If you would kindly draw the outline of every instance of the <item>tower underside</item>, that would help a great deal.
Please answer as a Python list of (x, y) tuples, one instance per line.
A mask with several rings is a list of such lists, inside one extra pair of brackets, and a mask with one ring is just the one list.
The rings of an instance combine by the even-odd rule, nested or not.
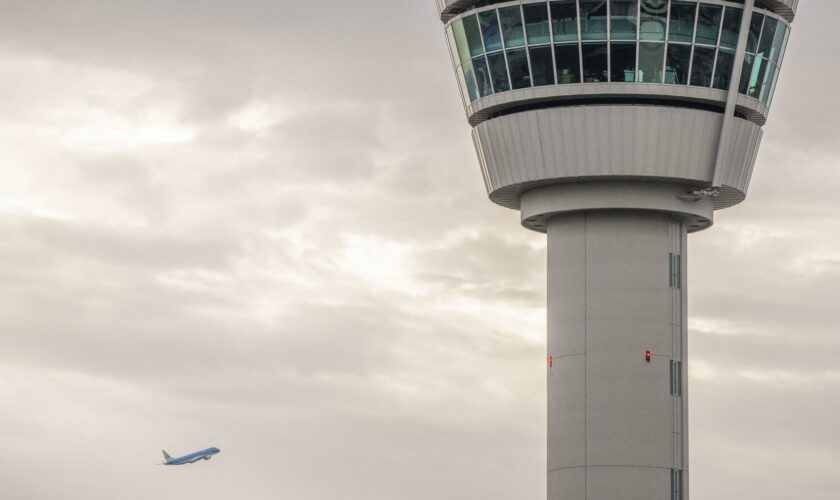
[(553, 360), (548, 376), (548, 500), (660, 500), (687, 499), (687, 431), (685, 303), (684, 283), (686, 228), (683, 221), (663, 212), (639, 210), (595, 210), (552, 216), (548, 221), (548, 351)]

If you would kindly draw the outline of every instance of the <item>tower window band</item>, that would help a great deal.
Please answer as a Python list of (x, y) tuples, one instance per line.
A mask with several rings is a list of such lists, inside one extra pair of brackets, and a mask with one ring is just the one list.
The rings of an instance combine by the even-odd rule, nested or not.
[[(726, 90), (730, 87), (743, 10), (741, 6), (674, 0), (669, 3), (661, 0), (554, 0), (516, 5), (506, 5), (457, 18), (446, 28), (466, 104), (497, 93), (545, 85), (558, 85), (580, 83), (625, 83), (636, 82), (691, 86)], [(759, 7), (751, 19), (748, 45), (741, 80), (737, 83), (740, 93), (768, 104), (772, 96), (790, 25), (783, 19)], [(502, 72), (501, 63), (506, 62), (506, 71)], [(506, 83), (508, 67), (511, 83)], [(526, 57), (527, 52), (537, 57)]]

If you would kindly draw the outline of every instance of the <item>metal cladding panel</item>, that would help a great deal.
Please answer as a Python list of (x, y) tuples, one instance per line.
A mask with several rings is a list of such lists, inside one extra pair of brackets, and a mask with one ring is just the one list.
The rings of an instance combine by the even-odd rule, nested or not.
[(547, 465), (549, 470), (568, 467), (581, 467), (587, 463), (587, 424), (586, 359), (583, 354), (556, 357), (550, 370), (551, 383), (547, 394), (547, 411), (549, 424), (547, 431)]
[(745, 195), (748, 189), (750, 178), (758, 151), (763, 133), (760, 127), (753, 123), (744, 119), (736, 118), (732, 124), (731, 132), (733, 140), (729, 141), (729, 151), (725, 152), (722, 163), (719, 167), (722, 171), (722, 184), (736, 189)]
[[(588, 105), (531, 110), (498, 117), (484, 122), (475, 127), (476, 144), (491, 199), (501, 205), (518, 209), (520, 193), (535, 186), (591, 179), (610, 179), (666, 180), (707, 187), (712, 181), (722, 118), (720, 113), (694, 109), (645, 105)], [(731, 143), (732, 150), (725, 185), (742, 192), (748, 183), (747, 175), (760, 137), (759, 126), (738, 118), (735, 132), (740, 139)]]
[(548, 500), (588, 500), (592, 497), (587, 497), (587, 480), (586, 469), (582, 467), (575, 468), (567, 468), (548, 471)]
[[(614, 212), (605, 211), (586, 214), (586, 381), (587, 465), (616, 465), (669, 468), (673, 466), (673, 404), (669, 389), (669, 355), (672, 351), (671, 317), (672, 313), (668, 275), (667, 256), (670, 249), (670, 217), (666, 214)], [(650, 364), (643, 360), (644, 350), (650, 350), (655, 354)]]
[[(664, 500), (673, 498), (670, 494), (670, 469), (657, 468), (594, 467), (587, 468), (586, 497), (559, 497), (558, 500), (573, 499), (579, 498), (589, 500)], [(682, 500), (687, 500), (687, 495), (683, 495)]]
[(586, 232), (585, 219), (581, 214), (564, 218), (563, 231), (549, 233), (548, 256), (548, 284), (549, 296), (558, 296), (564, 299), (552, 302), (547, 309), (549, 333), (547, 339), (548, 354), (554, 358), (548, 373), (548, 450), (547, 464), (549, 470), (568, 467), (580, 467), (586, 465), (586, 397), (585, 386), (586, 364), (585, 360), (586, 340)]
[(798, 6), (799, 0), (764, 0), (771, 8), (775, 12), (784, 17), (787, 21), (792, 22), (796, 14)]

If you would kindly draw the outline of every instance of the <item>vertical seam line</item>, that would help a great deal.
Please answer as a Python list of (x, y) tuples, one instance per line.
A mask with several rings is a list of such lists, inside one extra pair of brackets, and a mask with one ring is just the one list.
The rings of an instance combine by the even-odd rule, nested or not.
[(584, 298), (584, 397), (584, 426), (585, 436), (584, 459), (584, 499), (588, 499), (588, 272), (589, 268), (588, 263), (588, 212), (584, 212)]

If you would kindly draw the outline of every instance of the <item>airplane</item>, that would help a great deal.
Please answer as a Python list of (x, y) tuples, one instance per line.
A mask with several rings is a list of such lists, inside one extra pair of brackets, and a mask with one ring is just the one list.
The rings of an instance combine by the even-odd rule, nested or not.
[(212, 456), (220, 452), (219, 448), (213, 447), (199, 451), (177, 458), (173, 458), (164, 450), (162, 451), (165, 461), (160, 465), (181, 465), (193, 463), (202, 460), (210, 460)]

